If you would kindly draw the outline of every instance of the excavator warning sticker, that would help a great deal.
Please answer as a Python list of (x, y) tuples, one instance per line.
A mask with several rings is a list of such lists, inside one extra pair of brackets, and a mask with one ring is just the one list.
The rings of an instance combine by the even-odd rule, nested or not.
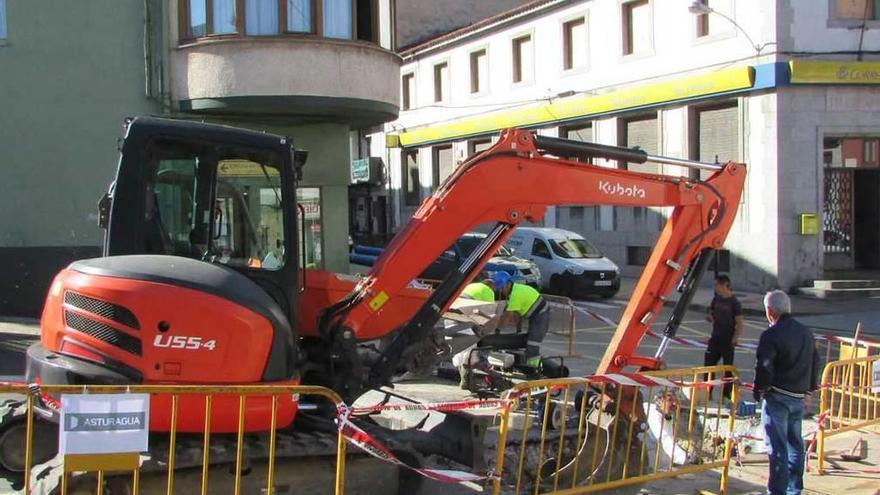
[(378, 311), (388, 300), (389, 298), (388, 294), (384, 291), (380, 291), (380, 293), (373, 298), (369, 303), (369, 307), (374, 311)]

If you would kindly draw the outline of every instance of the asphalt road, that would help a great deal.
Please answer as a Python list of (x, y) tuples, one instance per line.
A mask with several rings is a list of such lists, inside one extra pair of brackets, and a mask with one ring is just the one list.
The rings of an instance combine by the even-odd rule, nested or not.
[[(578, 310), (576, 318), (576, 330), (574, 342), (574, 352), (578, 357), (565, 359), (574, 376), (584, 376), (594, 373), (616, 328)], [(795, 317), (812, 328), (815, 334), (833, 334), (848, 337), (852, 336), (854, 324), (835, 329), (821, 323), (850, 316), (861, 321), (872, 321), (880, 318), (880, 312), (859, 312), (822, 315), (818, 317)], [(704, 348), (671, 343), (663, 357), (667, 368), (684, 368), (702, 366), (704, 361)], [(677, 333), (679, 337), (707, 340), (711, 334), (711, 324), (705, 320), (705, 312), (698, 310), (687, 311)], [(575, 303), (576, 307), (599, 314), (614, 321), (619, 321), (626, 302), (613, 300), (605, 302), (580, 301)], [(736, 348), (734, 363), (743, 382), (751, 383), (754, 377), (755, 355), (753, 350)], [(744, 330), (739, 342), (756, 344), (760, 335), (767, 327), (766, 319), (753, 315), (744, 317)], [(565, 355), (568, 350), (567, 338), (557, 335), (547, 335), (542, 350), (543, 355)], [(645, 335), (637, 354), (653, 357), (660, 340)], [(656, 334), (661, 334), (671, 314), (671, 308), (666, 307), (655, 319), (652, 328)], [(876, 332), (866, 331), (862, 336), (876, 340), (880, 339)]]

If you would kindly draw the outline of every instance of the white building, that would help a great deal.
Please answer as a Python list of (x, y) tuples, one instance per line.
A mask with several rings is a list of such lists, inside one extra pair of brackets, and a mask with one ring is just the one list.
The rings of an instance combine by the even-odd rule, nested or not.
[[(880, 63), (876, 63), (880, 39), (873, 0), (784, 0), (768, 1), (704, 0), (538, 0), (402, 51), (400, 118), (385, 127), (392, 147), (384, 150), (380, 134), (370, 139), (372, 155), (386, 157), (396, 229), (406, 222), (420, 202), (467, 156), (489, 145), (500, 129), (513, 126), (535, 128), (542, 134), (639, 148), (654, 154), (710, 161), (739, 161), (749, 165), (749, 175), (737, 218), (719, 261), (720, 268), (731, 273), (735, 286), (745, 288), (794, 287), (849, 270), (880, 268), (880, 90)], [(640, 271), (663, 222), (663, 211), (607, 207), (561, 207), (550, 210), (543, 223), (582, 232), (632, 275)], [(675, 174), (689, 173), (677, 167), (629, 164), (628, 168)], [(603, 162), (603, 166), (624, 167), (628, 164)]]

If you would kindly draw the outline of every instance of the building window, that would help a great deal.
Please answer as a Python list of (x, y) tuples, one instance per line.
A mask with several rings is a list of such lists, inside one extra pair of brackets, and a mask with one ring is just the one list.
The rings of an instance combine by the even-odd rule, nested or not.
[(730, 30), (733, 26), (727, 18), (733, 19), (735, 17), (731, 0), (696, 0), (700, 3), (712, 9), (716, 14), (704, 13), (695, 15), (696, 29), (696, 37), (701, 38), (716, 35), (725, 30)]
[(487, 54), (486, 49), (482, 49), (470, 53), (470, 93), (475, 94), (486, 91), (487, 87), (487, 78), (488, 74), (487, 59)]
[[(657, 115), (653, 115), (634, 117), (623, 120), (621, 144), (629, 148), (637, 147), (643, 151), (650, 155), (658, 155), (659, 147), (659, 142), (658, 135), (659, 131)], [(624, 162), (621, 167), (625, 169), (640, 172), (655, 173), (660, 173), (657, 164), (651, 163), (646, 163), (640, 164)]]
[(437, 146), (432, 149), (433, 172), (433, 187), (436, 188), (454, 171), (455, 165), (453, 157), (453, 150), (452, 146), (447, 145), (445, 146)]
[(444, 62), (434, 65), (434, 101), (439, 103), (447, 101), (449, 89), (448, 87), (449, 81), (449, 76), (448, 63)]
[(593, 142), (593, 126), (592, 122), (586, 122), (588, 123), (571, 126), (562, 127), (560, 130), (560, 135), (567, 139), (582, 142)]
[(636, 266), (645, 266), (650, 256), (652, 249), (648, 246), (627, 246), (626, 251), (626, 259), (627, 265)]
[(577, 19), (571, 20), (563, 24), (563, 66), (564, 70), (569, 70), (582, 68), (586, 66), (587, 50), (586, 51), (587, 39), (585, 18), (582, 17)]
[[(696, 16), (696, 35), (698, 38), (708, 36), (710, 33), (710, 13), (701, 13)], [(709, 0), (698, 0), (699, 3), (709, 7)]]
[(512, 77), (514, 83), (518, 83), (531, 80), (534, 71), (533, 52), (533, 47), (531, 34), (512, 39), (512, 56), (513, 70)]
[(278, 9), (280, 4), (275, 0), (245, 0), (245, 31), (247, 35), (254, 36), (275, 35), (279, 33)]
[(377, 5), (375, 0), (180, 0), (180, 42), (188, 42), (198, 38), (221, 35), (272, 36), (289, 33), (300, 34), (306, 33), (330, 38), (355, 39), (377, 42)]
[(297, 192), (297, 204), (302, 207), (298, 216), (298, 232), (302, 233), (305, 243), (302, 247), (306, 264), (305, 268), (323, 269), (323, 255), (321, 201), (321, 189), (317, 187), (298, 187)]
[(650, 6), (649, 0), (635, 0), (622, 4), (622, 15), (623, 55), (642, 54), (651, 51), (652, 30)]
[(351, 0), (323, 0), (323, 35), (326, 37), (346, 39), (352, 39), (352, 4)]
[(866, 139), (864, 142), (864, 157), (863, 164), (867, 166), (878, 166), (878, 143), (880, 143), (877, 139)]
[(309, 33), (313, 32), (313, 19), (312, 0), (286, 0), (286, 19), (288, 32), (303, 33)]
[(491, 139), (481, 139), (477, 140), (472, 140), (468, 142), (468, 157), (477, 154), (490, 148), (493, 143)]
[[(711, 163), (717, 162), (722, 163), (739, 160), (739, 127), (738, 107), (736, 102), (720, 105), (695, 109), (695, 131), (694, 136), (695, 152), (693, 156), (699, 161)], [(705, 180), (715, 171), (692, 169), (691, 178)]]
[(880, 164), (878, 154), (880, 154), (880, 139), (876, 136), (866, 136), (862, 137), (828, 137), (824, 138), (823, 162), (826, 167), (853, 168), (877, 168)]
[(404, 202), (406, 206), (418, 206), (421, 200), (421, 196), (419, 174), (418, 150), (409, 150), (404, 153), (403, 187), (404, 193)]
[(849, 20), (878, 20), (877, 16), (880, 11), (880, 1), (876, 0), (833, 0), (833, 4), (832, 17), (836, 19)]
[(7, 37), (6, 12), (6, 7), (5, 0), (0, 0), (0, 40), (5, 40)]
[(414, 107), (415, 88), (414, 73), (403, 74), (401, 83), (402, 91), (402, 110), (409, 110)]

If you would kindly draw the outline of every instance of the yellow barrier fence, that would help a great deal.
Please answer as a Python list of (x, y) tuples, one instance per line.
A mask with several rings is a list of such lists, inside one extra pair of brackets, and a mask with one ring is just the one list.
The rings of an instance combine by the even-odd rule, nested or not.
[(820, 474), (824, 473), (825, 441), (830, 436), (880, 423), (880, 354), (853, 359), (827, 362), (822, 375), (820, 401), (820, 421), (817, 440), (818, 468)]
[(501, 411), (497, 456), (495, 460), (493, 493), (570, 494), (588, 493), (645, 483), (689, 473), (720, 469), (720, 492), (725, 493), (732, 446), (734, 419), (724, 406), (722, 387), (728, 385), (733, 403), (737, 400), (736, 369), (730, 365), (669, 370), (639, 375), (627, 374), (536, 381), (519, 384), (509, 392), (510, 403)]
[(541, 295), (548, 303), (551, 311), (550, 318), (549, 333), (567, 338), (567, 353), (564, 357), (576, 357), (574, 350), (574, 337), (576, 325), (576, 312), (572, 300), (567, 297), (544, 294)]
[[(277, 444), (282, 441), (296, 448), (296, 439), (283, 437), (284, 433), (278, 430), (279, 399), (293, 395), (327, 401), (329, 407), (337, 407), (343, 404), (341, 398), (330, 389), (313, 386), (188, 386), (142, 385), (120, 386), (101, 385), (63, 386), (46, 385), (39, 388), (40, 393), (58, 397), (62, 394), (95, 394), (128, 393), (160, 394), (170, 398), (171, 416), (169, 433), (151, 433), (151, 455), (157, 454), (153, 450), (155, 436), (161, 437), (159, 456), (151, 462), (148, 455), (111, 456), (102, 458), (91, 458), (81, 455), (57, 456), (54, 461), (60, 461), (60, 494), (68, 494), (69, 474), (73, 472), (95, 472), (97, 479), (96, 493), (101, 494), (109, 479), (105, 471), (130, 471), (132, 476), (120, 477), (118, 472), (113, 476), (114, 481), (128, 485), (125, 493), (136, 495), (142, 491), (142, 471), (148, 462), (153, 468), (164, 465), (163, 487), (151, 489), (171, 494), (175, 491), (175, 464), (184, 452), (190, 457), (199, 456), (200, 474), (188, 473), (186, 493), (198, 492), (204, 494), (218, 492), (218, 486), (209, 484), (209, 475), (212, 471), (211, 455), (218, 455), (216, 441), (222, 438), (225, 445), (234, 449), (234, 470), (224, 474), (225, 479), (233, 472), (232, 493), (260, 491), (265, 494), (271, 494), (278, 490), (276, 483)], [(34, 437), (36, 396), (24, 385), (12, 385), (0, 384), (0, 394), (20, 394), (25, 396), (24, 471), (24, 491), (25, 495), (31, 494), (36, 477), (32, 470), (34, 443), (45, 441)], [(321, 493), (343, 494), (346, 465), (345, 440), (341, 432), (327, 434), (326, 444), (335, 460), (335, 474)], [(212, 434), (212, 404), (223, 399), (225, 404), (230, 398), (238, 404), (236, 433)], [(186, 434), (186, 445), (181, 446), (179, 440), (184, 434), (178, 431), (178, 420), (182, 398), (191, 406), (194, 400), (202, 405), (204, 417), (203, 432)], [(247, 404), (248, 399), (271, 401), (271, 429), (259, 434), (246, 432)], [(246, 446), (249, 441), (266, 452), (263, 483), (258, 482), (260, 476), (247, 457)], [(243, 472), (248, 475), (248, 486), (242, 486)]]

